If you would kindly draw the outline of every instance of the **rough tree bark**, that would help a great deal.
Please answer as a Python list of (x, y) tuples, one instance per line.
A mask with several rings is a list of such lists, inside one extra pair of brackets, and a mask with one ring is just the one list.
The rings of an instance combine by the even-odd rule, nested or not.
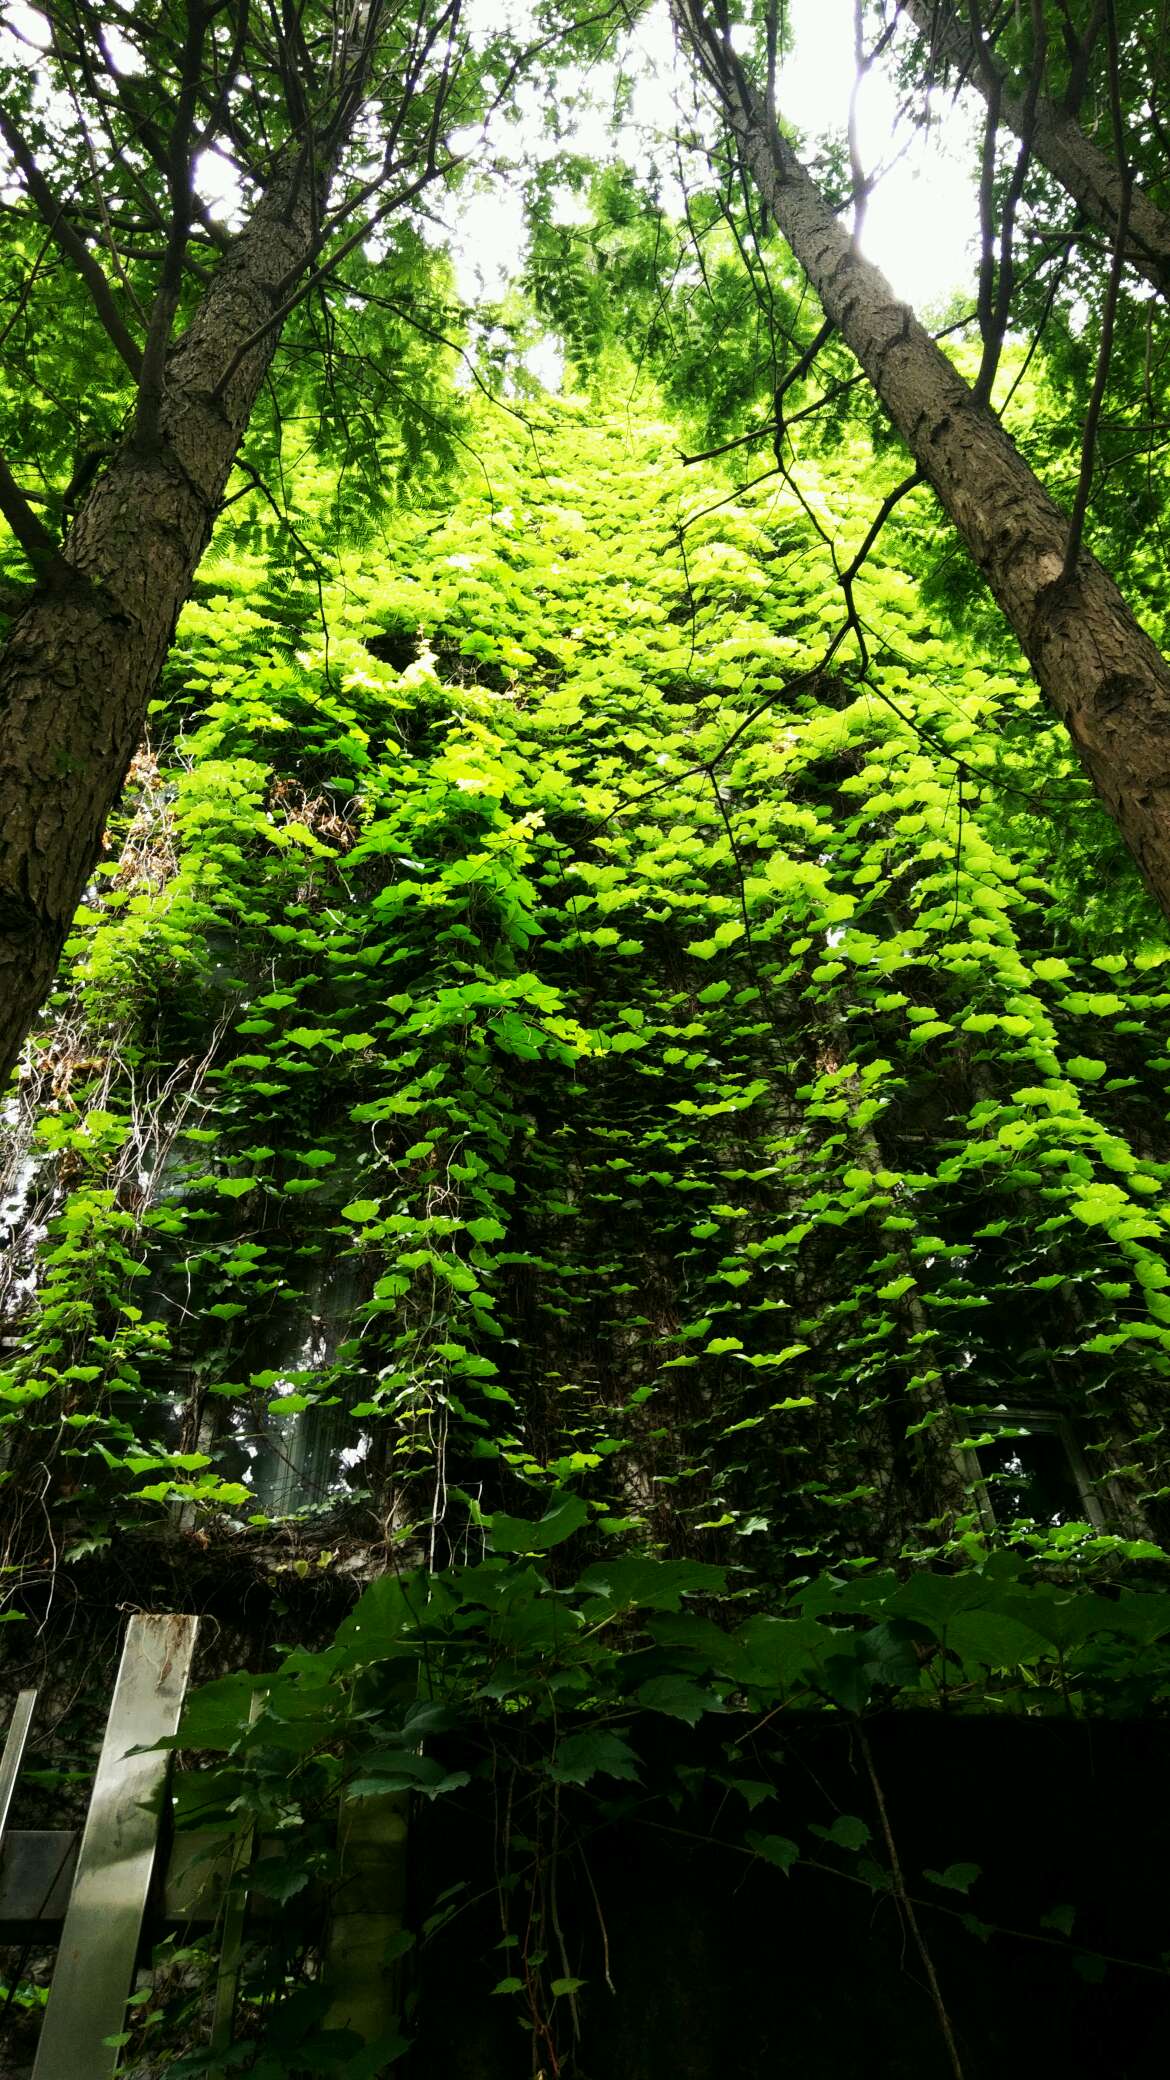
[(699, 0), (671, 0), (676, 24), (719, 98), (739, 152), (827, 314), (859, 361), (896, 429), (911, 451), (1005, 613), (1045, 694), (1065, 725), (1100, 797), (1114, 818), (1153, 898), (1170, 918), (1170, 667), (1134, 617), (1107, 571), (1083, 550), (1066, 572), (1070, 525), (1004, 431), (853, 242), (781, 133), (720, 29), (709, 21)]
[[(1021, 139), (1026, 133), (1033, 158), (1044, 166), (1115, 246), (1122, 217), (1124, 185), (1121, 171), (1080, 126), (1073, 113), (1040, 94), (1029, 119), (1025, 95), (1014, 93), (987, 48), (980, 46), (970, 26), (950, 0), (900, 0), (904, 9), (936, 55), (951, 61), (986, 98), (998, 78), (998, 114)], [(1170, 298), (1170, 219), (1136, 183), (1129, 199), (1125, 257), (1163, 298)]]
[[(208, 538), (250, 416), (280, 338), (279, 322), (313, 261), (326, 195), (362, 105), (378, 7), (370, 3), (347, 10), (347, 35), (337, 46), (332, 91), (319, 108), (312, 137), (303, 132), (284, 149), (245, 229), (229, 244), (186, 329), (165, 354), (156, 350), (148, 396), (145, 357), (135, 424), (81, 506), (60, 553), (29, 550), (41, 580), (15, 621), (0, 662), (0, 1087), (5, 1081), (54, 975), (65, 936), (100, 849), (104, 827), (142, 733), (148, 703)], [(423, 185), (435, 169), (406, 182), (406, 195)]]
[(199, 310), (169, 357), (157, 440), (145, 455), (130, 435), (82, 505), (63, 549), (63, 568), (41, 586), (14, 624), (0, 667), (0, 1080), (6, 1075), (53, 978), (66, 932), (96, 859), (108, 814), (141, 736), (146, 710), (279, 334), (274, 326), (250, 349), (219, 398), (216, 388), (241, 344), (271, 319), (279, 286), (300, 271), (310, 250), (315, 202), (300, 154), (259, 204), (247, 228), (221, 263)]

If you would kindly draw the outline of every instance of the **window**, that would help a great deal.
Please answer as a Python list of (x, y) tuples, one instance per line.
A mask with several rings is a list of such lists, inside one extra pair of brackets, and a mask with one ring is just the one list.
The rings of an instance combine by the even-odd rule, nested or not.
[(373, 1433), (356, 1429), (347, 1412), (345, 1387), (336, 1383), (337, 1353), (360, 1321), (359, 1283), (352, 1263), (324, 1260), (309, 1278), (301, 1310), (293, 1320), (267, 1330), (271, 1358), (262, 1376), (266, 1383), (219, 1415), (208, 1450), (215, 1452), (219, 1472), (251, 1489), (259, 1510), (281, 1518), (306, 1508), (330, 1508), (366, 1495)]
[(1046, 1527), (1083, 1520), (1103, 1529), (1102, 1511), (1069, 1420), (1059, 1412), (1004, 1409), (987, 1419), (981, 1436), (972, 1439), (985, 1505), (996, 1524), (1005, 1527), (1022, 1518)]
[(370, 1451), (371, 1437), (367, 1431), (358, 1432), (341, 1405), (304, 1409), (288, 1417), (269, 1417), (257, 1428), (254, 1424), (241, 1436), (250, 1464), (240, 1477), (255, 1490), (258, 1505), (266, 1512), (282, 1517), (310, 1505), (327, 1506), (350, 1500), (363, 1483), (363, 1463)]

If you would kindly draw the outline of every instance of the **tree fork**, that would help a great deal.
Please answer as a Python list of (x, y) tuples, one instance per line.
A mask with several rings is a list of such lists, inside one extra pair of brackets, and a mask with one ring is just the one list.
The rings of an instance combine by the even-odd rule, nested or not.
[(720, 100), (741, 153), (789, 246), (953, 523), (1019, 640), (1040, 686), (1067, 728), (1097, 793), (1116, 822), (1152, 897), (1170, 918), (1170, 667), (1136, 620), (1107, 571), (1084, 550), (1066, 576), (1069, 523), (987, 407), (983, 406), (875, 267), (863, 258), (778, 128), (767, 122), (763, 103), (729, 45), (695, 0), (672, 0), (676, 23)]

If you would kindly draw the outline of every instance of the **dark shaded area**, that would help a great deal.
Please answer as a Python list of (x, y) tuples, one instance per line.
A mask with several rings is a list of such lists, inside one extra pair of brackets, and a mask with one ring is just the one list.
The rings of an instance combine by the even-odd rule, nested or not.
[(388, 664), (397, 672), (405, 671), (419, 656), (419, 644), (417, 631), (395, 630), (391, 629), (367, 635), (363, 638), (365, 647), (371, 655)]
[[(683, 1791), (692, 1767), (716, 1763), (711, 1739), (683, 1736), (646, 1755), (645, 1781), (679, 1785), (680, 1806), (635, 1797), (600, 1812), (597, 1801), (562, 1793), (558, 1912), (572, 1974), (580, 1977), (581, 2042), (560, 2069), (569, 2080), (712, 2080), (712, 2076), (800, 2075), (800, 2080), (910, 2080), (951, 2071), (919, 1957), (890, 1894), (866, 1884), (867, 1859), (886, 1865), (869, 1777), (847, 1726), (809, 1718), (788, 1729), (768, 1772), (778, 1795), (749, 1815), (742, 1796), (707, 1782), (696, 1799)], [(929, 1717), (874, 1722), (870, 1743), (905, 1875), (951, 2016), (967, 2080), (1034, 2072), (1139, 2080), (1162, 2067), (1170, 2018), (1170, 1980), (1102, 1957), (1157, 1965), (1170, 1946), (1170, 1902), (1165, 1883), (1170, 1827), (1163, 1787), (1170, 1748), (1165, 1728), (1131, 1724), (1015, 1722)], [(424, 1919), (446, 1888), (462, 1878), (467, 1906), (420, 1948), (416, 1979), (418, 2036), (408, 2073), (474, 2080), (519, 2080), (536, 2069), (518, 1995), (491, 1995), (499, 1979), (519, 1971), (519, 1948), (502, 1949), (492, 1801), (507, 1794), (482, 1783), (418, 1816), (413, 1839), (417, 1914)], [(827, 1870), (799, 1863), (789, 1875), (740, 1853), (746, 1830), (789, 1837)], [(865, 1820), (874, 1841), (851, 1851), (810, 1832), (845, 1813)], [(966, 1895), (925, 1877), (964, 1864), (981, 1866)], [(529, 1887), (521, 1881), (511, 1896), (511, 1928), (523, 1936)], [(572, 2031), (564, 1997), (556, 2004), (558, 2033), (567, 2045)], [(760, 1756), (740, 1764), (745, 1779), (762, 1776)], [(556, 1947), (545, 1968), (546, 1980), (563, 1972)], [(614, 1992), (604, 1983), (603, 1920)]]
[(1038, 1428), (1017, 1436), (1005, 1436), (979, 1448), (979, 1461), (987, 1482), (998, 1521), (1008, 1524), (1023, 1517), (1050, 1527), (1084, 1517), (1084, 1505), (1066, 1447), (1058, 1431)]

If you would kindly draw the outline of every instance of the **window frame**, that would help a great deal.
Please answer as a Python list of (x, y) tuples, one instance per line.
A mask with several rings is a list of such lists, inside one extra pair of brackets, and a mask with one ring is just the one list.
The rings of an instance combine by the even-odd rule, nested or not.
[[(1079, 1497), (1084, 1518), (1097, 1533), (1108, 1530), (1107, 1517), (1082, 1450), (1072, 1421), (1065, 1410), (1032, 1405), (1004, 1406), (982, 1416), (982, 1427), (985, 1431), (1018, 1429), (1027, 1433), (1055, 1436), (1060, 1442)], [(980, 1463), (979, 1446), (964, 1447), (961, 1454), (967, 1463), (980, 1514), (990, 1529), (999, 1530), (1007, 1529), (996, 1509), (994, 1488)]]

